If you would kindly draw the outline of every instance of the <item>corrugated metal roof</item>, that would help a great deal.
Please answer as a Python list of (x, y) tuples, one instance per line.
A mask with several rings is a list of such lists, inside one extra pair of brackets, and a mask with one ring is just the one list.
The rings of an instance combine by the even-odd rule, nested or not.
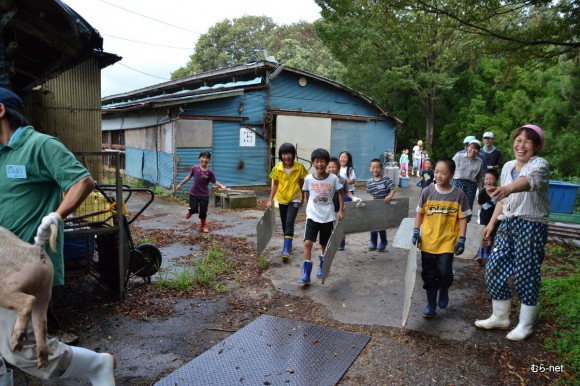
[[(133, 109), (147, 106), (150, 107), (159, 107), (171, 105), (180, 104), (191, 102), (199, 102), (205, 100), (225, 98), (237, 95), (243, 95), (243, 88), (245, 87), (258, 85), (262, 83), (262, 78), (258, 77), (248, 81), (232, 82), (221, 84), (216, 84), (210, 87), (205, 86), (192, 90), (182, 90), (173, 93), (133, 100), (132, 101), (115, 103), (103, 106), (103, 111), (115, 111)], [(221, 90), (212, 92), (211, 90)]]
[[(268, 87), (270, 81), (274, 80), (281, 72), (285, 71), (320, 81), (336, 89), (358, 98), (377, 109), (381, 114), (390, 119), (396, 124), (402, 123), (402, 121), (370, 98), (359, 92), (346, 86), (327, 78), (275, 63), (266, 61), (259, 62), (211, 71), (129, 92), (111, 96), (102, 99), (104, 113), (118, 111), (122, 105), (124, 109), (133, 109), (150, 108), (151, 105), (143, 102), (187, 93), (199, 95), (200, 94), (218, 95), (211, 93), (211, 90), (221, 90), (225, 87), (246, 88), (263, 86)], [(174, 100), (164, 102), (170, 104), (177, 102), (184, 104), (185, 100)], [(194, 98), (186, 101), (197, 102), (204, 99)], [(225, 79), (234, 79), (234, 81), (227, 83), (221, 83)], [(210, 87), (204, 85), (213, 82), (219, 82)], [(201, 86), (197, 88), (190, 88), (196, 84)], [(236, 79), (245, 79), (240, 81)]]
[[(149, 107), (160, 107), (170, 105), (181, 104), (191, 102), (198, 102), (203, 100), (216, 99), (238, 95), (243, 95), (243, 87), (259, 85), (262, 81), (261, 77), (257, 77), (251, 80), (247, 81), (230, 82), (222, 84), (216, 84), (212, 86), (203, 86), (196, 89), (186, 90), (182, 90), (166, 94), (138, 99), (125, 102), (113, 103), (102, 107), (104, 111), (114, 111), (124, 110), (148, 106)], [(213, 92), (210, 90), (220, 90)]]

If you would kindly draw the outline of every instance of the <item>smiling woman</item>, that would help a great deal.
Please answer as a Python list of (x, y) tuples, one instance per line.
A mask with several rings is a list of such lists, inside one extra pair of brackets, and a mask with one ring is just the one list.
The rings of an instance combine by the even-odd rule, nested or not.
[(516, 159), (506, 163), (502, 171), (500, 187), (489, 195), (497, 201), (496, 208), (489, 223), (484, 230), (484, 238), (490, 236), (492, 231), (499, 225), (493, 251), (486, 266), (486, 287), (492, 299), (493, 312), (490, 318), (476, 321), (475, 326), (486, 329), (508, 328), (510, 324), (509, 315), (511, 303), (511, 295), (507, 280), (513, 275), (515, 289), (521, 302), (519, 324), (507, 335), (507, 339), (517, 341), (525, 339), (533, 333), (533, 327), (538, 311), (538, 298), (541, 279), (540, 266), (544, 259), (547, 236), (550, 206), (548, 195), (549, 167), (547, 161), (537, 156), (544, 146), (544, 134), (539, 126), (529, 124), (516, 129), (513, 147)]

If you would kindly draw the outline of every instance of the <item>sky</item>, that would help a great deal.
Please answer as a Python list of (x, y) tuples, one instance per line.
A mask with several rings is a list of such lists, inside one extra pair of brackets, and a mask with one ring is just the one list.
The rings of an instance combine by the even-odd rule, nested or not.
[(103, 51), (123, 57), (121, 61), (102, 70), (101, 93), (102, 97), (128, 92), (168, 81), (173, 71), (186, 65), (194, 51), (195, 44), (200, 35), (206, 33), (210, 27), (223, 20), (238, 18), (245, 15), (270, 17), (278, 24), (289, 24), (300, 21), (313, 22), (320, 17), (320, 9), (313, 0), (167, 0), (159, 1), (137, 0), (61, 0), (73, 9), (98, 31), (104, 39)]

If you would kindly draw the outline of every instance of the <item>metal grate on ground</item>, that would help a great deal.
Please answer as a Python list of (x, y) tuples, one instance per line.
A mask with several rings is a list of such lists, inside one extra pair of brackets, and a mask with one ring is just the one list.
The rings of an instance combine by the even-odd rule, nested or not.
[(155, 386), (214, 385), (335, 385), (345, 373), (368, 342), (371, 337), (350, 332), (313, 324), (306, 323), (268, 315), (263, 315), (169, 375), (157, 382)]

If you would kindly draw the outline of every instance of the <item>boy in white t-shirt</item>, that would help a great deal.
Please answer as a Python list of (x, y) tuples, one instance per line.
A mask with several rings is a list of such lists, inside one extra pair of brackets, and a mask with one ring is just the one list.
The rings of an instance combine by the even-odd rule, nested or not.
[(328, 241), (332, 233), (335, 216), (333, 197), (336, 191), (339, 193), (339, 210), (337, 214), (338, 220), (342, 220), (344, 201), (344, 194), (342, 186), (339, 179), (336, 175), (327, 173), (326, 169), (330, 159), (330, 156), (327, 150), (319, 148), (313, 151), (311, 155), (311, 159), (315, 172), (306, 176), (302, 189), (304, 193), (307, 203), (306, 212), (307, 219), (304, 240), (304, 254), (303, 273), (298, 283), (309, 284), (313, 265), (311, 258), (313, 245), (320, 233), (320, 238), (319, 243), (321, 247), (320, 266), (320, 271), (322, 270), (323, 262), (323, 257)]

